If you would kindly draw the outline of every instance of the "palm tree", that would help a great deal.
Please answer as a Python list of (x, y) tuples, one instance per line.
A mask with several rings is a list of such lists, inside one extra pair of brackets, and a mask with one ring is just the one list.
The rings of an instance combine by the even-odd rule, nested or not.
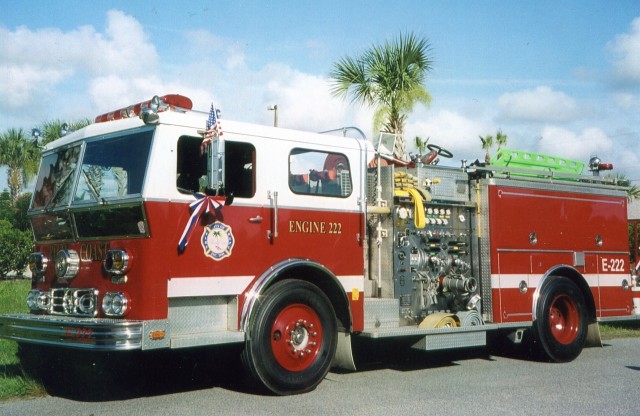
[(30, 180), (37, 172), (40, 156), (40, 152), (34, 143), (22, 129), (11, 128), (0, 136), (0, 164), (8, 167), (8, 184), (11, 201), (16, 202), (22, 191), (24, 184)]
[(484, 136), (479, 136), (480, 139), (482, 143), (482, 149), (486, 151), (485, 158), (485, 163), (489, 164), (491, 158), (490, 151), (493, 145), (494, 140), (492, 135), (488, 135)]
[(430, 137), (425, 138), (427, 139), (423, 139), (419, 136), (415, 136), (414, 143), (419, 155), (419, 158), (422, 158), (423, 155), (427, 149), (427, 146), (430, 139)]
[(428, 41), (411, 34), (405, 36), (401, 35), (392, 42), (373, 46), (358, 57), (345, 57), (336, 62), (330, 72), (330, 76), (333, 80), (332, 94), (344, 98), (351, 95), (353, 101), (375, 108), (374, 121), (374, 131), (382, 130), (383, 132), (397, 134), (401, 139), (396, 141), (395, 156), (400, 159), (406, 159), (406, 144), (402, 136), (407, 116), (417, 103), (430, 104), (432, 98), (425, 87), (426, 75), (432, 68), (432, 60), (429, 56), (430, 48)]
[(491, 156), (490, 152), (492, 147), (497, 143), (497, 151), (507, 144), (508, 139), (507, 135), (503, 133), (501, 129), (498, 129), (494, 138), (492, 135), (480, 136), (479, 137), (482, 143), (482, 149), (486, 151), (485, 157), (485, 161), (488, 165), (491, 160)]
[(634, 184), (630, 185), (629, 189), (627, 191), (627, 198), (630, 203), (633, 200), (640, 200), (640, 188), (638, 185)]
[(610, 173), (605, 176), (605, 179), (609, 180), (621, 186), (628, 187), (627, 192), (627, 198), (628, 202), (632, 202), (634, 200), (640, 200), (640, 188), (637, 184), (632, 184), (630, 179), (623, 173)]
[(497, 145), (498, 145), (497, 150), (498, 151), (504, 146), (506, 145), (508, 140), (508, 136), (501, 131), (501, 129), (500, 129), (496, 132), (495, 141)]
[(40, 128), (40, 131), (42, 135), (42, 141), (38, 144), (44, 145), (63, 136), (68, 132), (71, 132), (79, 129), (91, 124), (91, 119), (83, 119), (75, 121), (67, 122), (58, 119), (45, 122)]

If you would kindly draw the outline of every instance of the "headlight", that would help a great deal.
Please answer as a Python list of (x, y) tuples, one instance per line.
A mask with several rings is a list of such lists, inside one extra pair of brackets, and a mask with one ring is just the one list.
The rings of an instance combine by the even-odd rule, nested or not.
[(49, 260), (44, 253), (40, 252), (35, 252), (30, 255), (29, 261), (29, 270), (31, 271), (34, 282), (44, 282), (44, 275), (48, 265)]
[(55, 264), (56, 276), (61, 279), (72, 279), (77, 275), (79, 270), (80, 260), (78, 253), (74, 250), (60, 250), (57, 254), (55, 260)]
[(125, 293), (121, 292), (109, 292), (105, 294), (102, 303), (102, 310), (105, 315), (115, 317), (120, 317), (124, 316), (127, 312), (129, 307), (129, 301), (128, 297)]
[(28, 294), (26, 300), (28, 308), (32, 311), (44, 311), (49, 310), (50, 302), (50, 298), (48, 292), (42, 292), (38, 290), (31, 290)]
[(105, 271), (110, 274), (119, 276), (123, 275), (127, 273), (130, 267), (130, 257), (126, 250), (122, 249), (114, 249), (107, 251), (103, 264)]

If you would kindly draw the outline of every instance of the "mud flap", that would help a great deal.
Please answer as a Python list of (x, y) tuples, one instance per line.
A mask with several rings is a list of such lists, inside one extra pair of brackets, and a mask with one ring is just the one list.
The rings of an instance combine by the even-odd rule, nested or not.
[(338, 368), (351, 371), (356, 371), (355, 363), (353, 357), (351, 342), (351, 337), (350, 333), (337, 332), (337, 346), (335, 355), (331, 367)]
[(587, 347), (601, 347), (603, 346), (600, 333), (599, 326), (599, 322), (594, 322), (588, 325), (587, 334), (584, 346)]

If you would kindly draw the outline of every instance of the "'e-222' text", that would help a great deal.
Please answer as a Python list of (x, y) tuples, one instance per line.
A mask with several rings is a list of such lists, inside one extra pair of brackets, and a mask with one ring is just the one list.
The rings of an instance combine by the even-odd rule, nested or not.
[(93, 339), (93, 328), (71, 327), (66, 327), (65, 332), (65, 340), (72, 342), (79, 343), (92, 343)]

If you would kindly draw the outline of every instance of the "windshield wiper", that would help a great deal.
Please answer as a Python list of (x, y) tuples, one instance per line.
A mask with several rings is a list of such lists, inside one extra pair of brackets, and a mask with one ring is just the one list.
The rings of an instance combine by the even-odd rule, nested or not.
[(72, 168), (65, 176), (60, 183), (60, 185), (46, 204), (44, 208), (45, 211), (49, 211), (51, 207), (52, 203), (54, 206), (60, 192), (65, 186), (67, 182), (74, 172)]
[[(101, 199), (96, 187), (93, 183), (89, 177), (88, 173), (83, 169), (82, 168), (82, 172), (84, 177), (87, 184), (87, 186), (92, 196), (97, 202), (101, 202)], [(104, 199), (102, 199), (102, 202), (104, 202)]]

